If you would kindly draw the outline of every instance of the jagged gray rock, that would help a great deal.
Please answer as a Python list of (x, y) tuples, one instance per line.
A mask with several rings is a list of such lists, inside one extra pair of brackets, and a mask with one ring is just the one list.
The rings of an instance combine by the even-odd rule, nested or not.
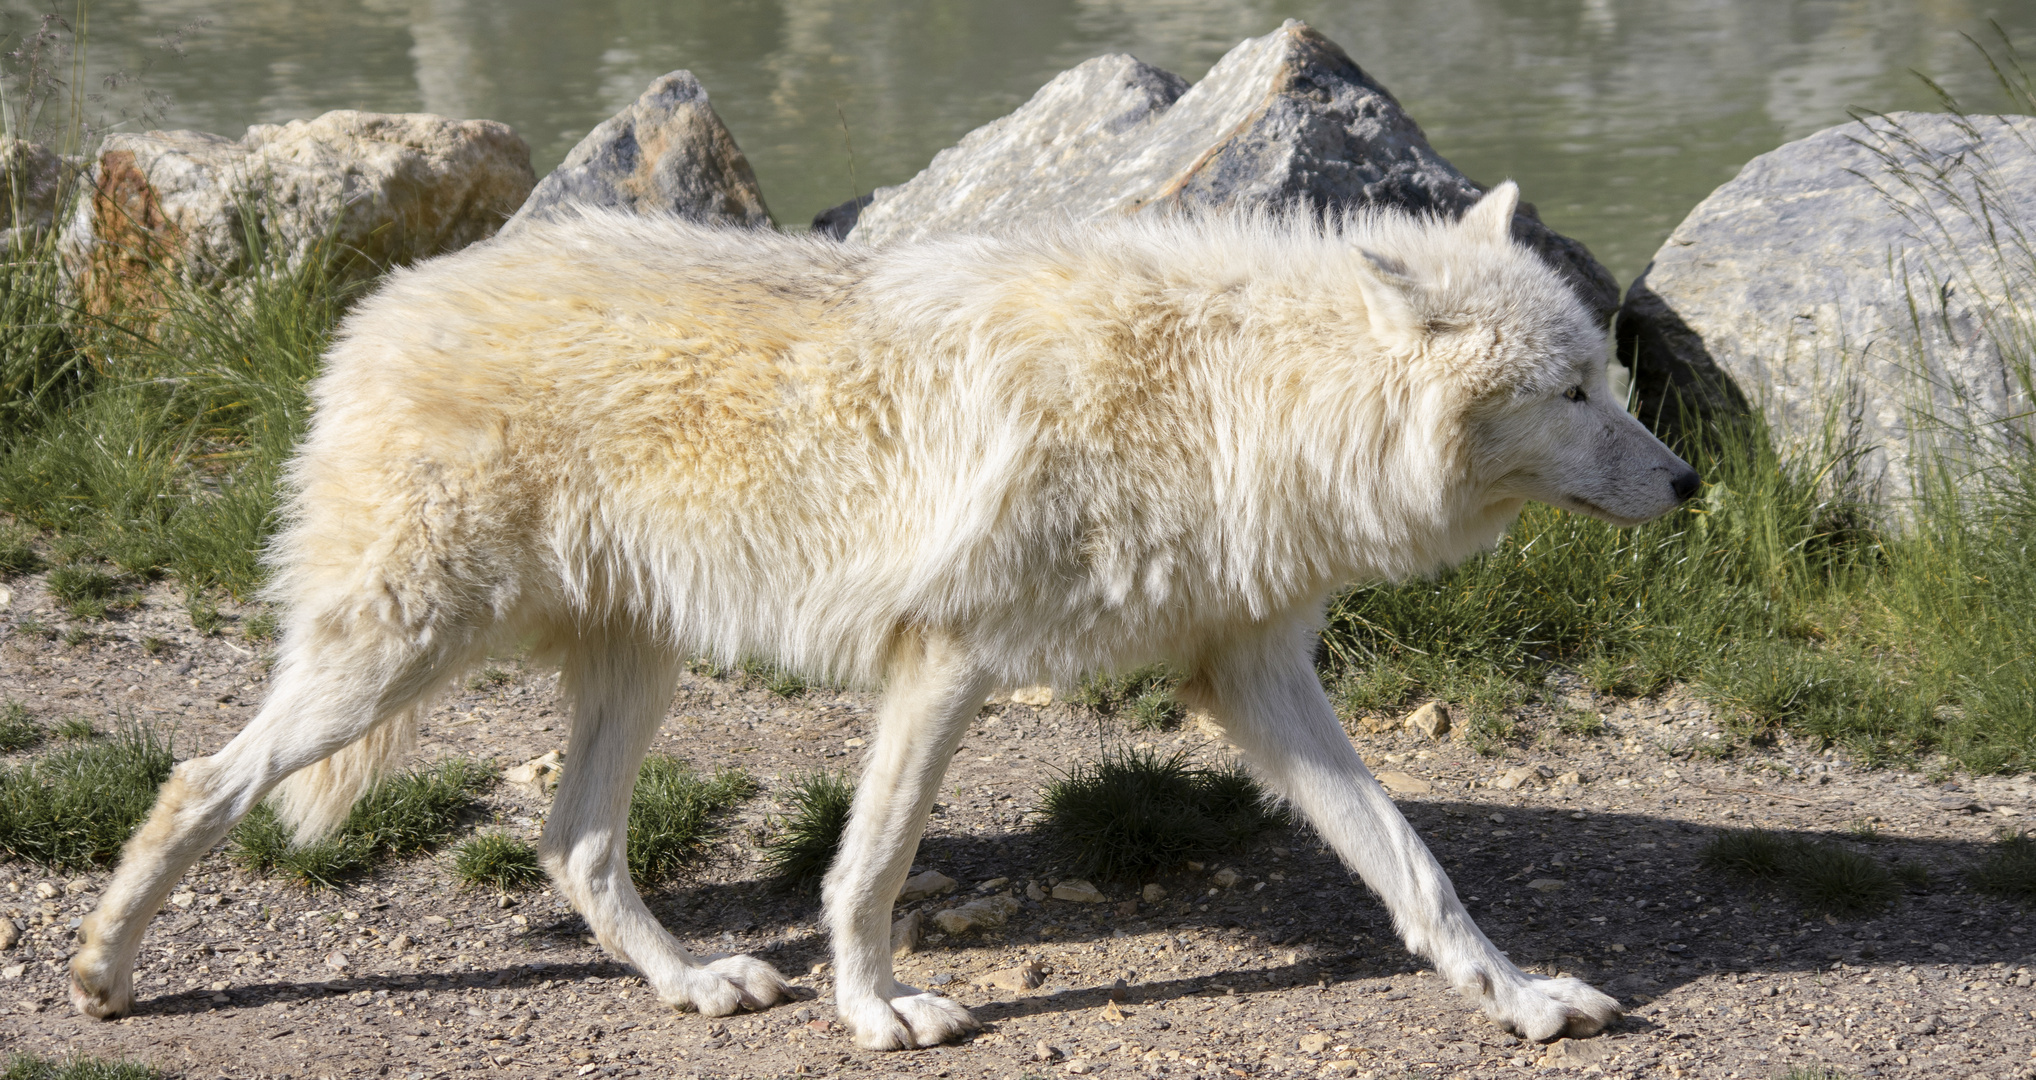
[(307, 121), (252, 126), (239, 141), (191, 130), (109, 135), (96, 155), (83, 194), (58, 243), (71, 284), (88, 310), (103, 312), (155, 301), (165, 272), (206, 286), (223, 286), (253, 268), (249, 216), (267, 245), (294, 267), (315, 254), (338, 268), (368, 272), (460, 249), (494, 234), (524, 200), (534, 183), (527, 144), (507, 126), (492, 120), (452, 120), (428, 114), (380, 114), (341, 109)]
[(1783, 449), (1842, 461), (1844, 487), (1889, 506), (1909, 495), (1913, 453), (1918, 447), (1978, 466), (2000, 438), (2032, 438), (2025, 352), (2001, 347), (2008, 335), (2025, 334), (2036, 287), (2036, 117), (1895, 113), (1827, 129), (1755, 158), (1687, 215), (1629, 291), (1618, 322), (1622, 356), (1636, 357), (1635, 380), (1646, 417), (1674, 434), (1678, 397), (1700, 415), (1733, 415), (1757, 406)]
[[(1376, 206), (1453, 216), (1468, 208), (1484, 191), (1437, 154), (1394, 98), (1333, 43), (1299, 21), (1288, 20), (1278, 31), (1240, 43), (1194, 85), (1172, 74), (1123, 55), (1096, 58), (1057, 76), (1015, 112), (971, 132), (906, 184), (878, 190), (858, 215), (849, 239), (874, 243), (952, 232), (999, 230), (1042, 220), (1081, 221), (1114, 214), (1190, 209), (1301, 205), (1324, 210)], [(1514, 234), (1563, 272), (1593, 309), (1606, 319), (1618, 305), (1618, 285), (1581, 244), (1549, 230), (1525, 202), (1514, 221)]]
[(681, 70), (659, 77), (631, 106), (597, 126), (570, 151), (561, 165), (539, 183), (509, 226), (571, 206), (612, 208), (642, 214), (669, 213), (707, 224), (767, 228), (770, 216), (749, 163), (712, 107), (705, 89), (690, 72)]
[(42, 145), (17, 139), (0, 139), (0, 253), (31, 245), (38, 241), (53, 224), (62, 203), (69, 194), (65, 186), (76, 182), (81, 163), (76, 158), (67, 158)]

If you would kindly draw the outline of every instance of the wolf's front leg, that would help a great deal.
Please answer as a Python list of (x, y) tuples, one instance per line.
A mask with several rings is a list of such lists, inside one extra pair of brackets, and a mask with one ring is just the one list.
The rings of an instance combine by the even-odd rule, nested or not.
[(890, 932), (893, 903), (904, 882), (927, 817), (950, 758), (982, 703), (990, 681), (978, 672), (958, 644), (944, 637), (924, 634), (899, 644), (887, 670), (887, 689), (879, 713), (878, 726), (840, 849), (824, 884), (826, 918), (833, 934), (838, 1017), (862, 1048), (887, 1050), (934, 1045), (979, 1026), (964, 1008), (950, 999), (898, 983), (893, 976)]
[(1594, 1034), (1621, 1015), (1618, 1002), (1577, 979), (1536, 976), (1518, 970), (1482, 933), (1464, 909), (1444, 871), (1367, 769), (1341, 728), (1313, 670), (1314, 627), (1296, 619), (1232, 644), (1227, 654), (1211, 658), (1183, 688), (1183, 700), (1210, 712), (1276, 791), (1297, 806), (1338, 853), (1380, 895), (1411, 951), (1429, 959), (1460, 993), (1479, 1001), (1487, 1014), (1504, 1027), (1532, 1040)]

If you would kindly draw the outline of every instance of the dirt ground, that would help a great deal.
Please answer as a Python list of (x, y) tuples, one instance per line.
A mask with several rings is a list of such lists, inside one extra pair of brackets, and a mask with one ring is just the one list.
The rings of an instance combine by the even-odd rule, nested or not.
[[(1536, 1046), (1502, 1033), (1403, 952), (1382, 909), (1303, 827), (1270, 836), (1232, 858), (1156, 880), (1167, 896), (1147, 903), (1137, 883), (1102, 883), (1104, 904), (1027, 898), (1057, 882), (1055, 856), (1025, 825), (1039, 783), (1108, 744), (1146, 742), (1215, 757), (1227, 749), (1201, 730), (1141, 734), (1067, 704), (986, 707), (955, 762), (916, 863), (959, 880), (961, 893), (916, 904), (930, 914), (984, 888), (1015, 893), (1024, 908), (1004, 929), (956, 939), (933, 934), (900, 963), (902, 979), (955, 996), (985, 1023), (982, 1034), (943, 1048), (886, 1054), (857, 1051), (835, 1025), (816, 900), (765, 888), (756, 846), (788, 778), (810, 769), (856, 767), (874, 703), (869, 695), (815, 689), (788, 700), (725, 678), (688, 677), (656, 747), (708, 767), (739, 766), (763, 786), (690, 879), (651, 895), (652, 909), (691, 950), (756, 954), (793, 976), (808, 998), (759, 1013), (712, 1020), (661, 1006), (637, 977), (589, 943), (584, 924), (547, 891), (508, 898), (458, 888), (443, 857), (403, 861), (346, 890), (316, 892), (243, 874), (216, 852), (197, 867), (148, 930), (133, 1017), (107, 1024), (71, 1012), (62, 967), (107, 875), (49, 875), (22, 863), (0, 864), (0, 910), (26, 932), (0, 959), (0, 1049), (135, 1058), (188, 1078), (783, 1076), (1043, 1077), (1057, 1073), (1214, 1079), (1236, 1076), (1505, 1077), (1552, 1070), (1615, 1076), (1773, 1077), (1793, 1065), (1827, 1064), (1856, 1075), (2000, 1078), (2036, 1076), (2036, 935), (2023, 910), (1967, 892), (1958, 875), (2001, 828), (2026, 821), (2036, 798), (2030, 780), (1869, 771), (1789, 742), (1723, 761), (1688, 752), (1714, 732), (1706, 709), (1677, 694), (1621, 701), (1552, 681), (1548, 703), (1522, 709), (1520, 743), (1497, 758), (1394, 730), (1355, 737), (1374, 771), (1398, 773), (1399, 799), (1487, 933), (1529, 970), (1586, 977), (1630, 1006), (1626, 1020), (1601, 1038)], [(37, 578), (21, 578), (0, 611), (0, 692), (47, 723), (81, 715), (104, 727), (116, 713), (176, 724), (179, 757), (214, 750), (247, 720), (266, 688), (262, 653), (229, 623), (218, 637), (194, 634), (176, 596), (159, 589), (108, 621), (76, 625), (55, 610)], [(1792, 902), (1703, 870), (1698, 849), (1720, 827), (1797, 830), (1933, 870), (1880, 917), (1853, 921), (1805, 917)], [(464, 754), (515, 764), (564, 745), (551, 677), (505, 660), (506, 683), (453, 694), (428, 719), (418, 760)], [(541, 796), (504, 783), (484, 803), (497, 828), (534, 836), (545, 810)], [(1592, 739), (1554, 735), (1553, 707), (1601, 712), (1607, 726)], [(1030, 962), (1044, 969), (1044, 984), (1025, 992), (982, 986), (977, 976)], [(1509, 790), (1496, 782), (1522, 764), (1549, 772)]]

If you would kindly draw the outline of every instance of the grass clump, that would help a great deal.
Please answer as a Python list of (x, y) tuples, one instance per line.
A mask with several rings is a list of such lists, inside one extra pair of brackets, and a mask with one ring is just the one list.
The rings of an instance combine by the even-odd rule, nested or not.
[(99, 734), (88, 719), (74, 716), (59, 721), (53, 732), (61, 739), (74, 742), (87, 741)]
[(732, 769), (705, 776), (684, 761), (665, 755), (650, 755), (635, 783), (628, 819), (627, 861), (632, 878), (638, 886), (649, 886), (676, 876), (707, 843), (720, 832), (719, 814), (754, 793), (755, 785), (745, 773)]
[(743, 688), (759, 687), (781, 698), (793, 698), (801, 695), (810, 688), (809, 684), (795, 672), (770, 662), (754, 659), (744, 659), (736, 666)]
[(462, 842), (455, 850), (453, 865), (455, 876), (466, 885), (489, 888), (502, 892), (527, 890), (543, 883), (545, 875), (534, 847), (528, 843), (505, 834), (492, 832), (479, 835)]
[(121, 583), (117, 577), (96, 566), (83, 563), (71, 563), (52, 570), (46, 580), (49, 590), (74, 618), (100, 618), (106, 615), (116, 598)]
[(1808, 910), (1817, 914), (1862, 915), (1883, 909), (1903, 887), (1895, 872), (1879, 860), (1835, 844), (1819, 843), (1762, 830), (1724, 832), (1705, 846), (1700, 859), (1711, 870), (1778, 885), (1792, 894)]
[(159, 787), (168, 777), (174, 761), (169, 741), (151, 727), (131, 722), (119, 727), (105, 739), (74, 743), (10, 768), (0, 768), (0, 855), (54, 869), (81, 870), (110, 864), (153, 804)]
[[(132, 579), (169, 572), (191, 593), (216, 586), (243, 597), (261, 582), (259, 551), (276, 522), (277, 479), (306, 422), (305, 386), (315, 374), (334, 325), (362, 283), (325, 252), (272, 241), (255, 206), (242, 212), (249, 249), (244, 273), (227, 288), (165, 272), (158, 304), (101, 316), (66, 309), (56, 288), (53, 250), (0, 261), (0, 507), (26, 526), (73, 539)], [(97, 597), (66, 601), (90, 608)]]
[(1106, 716), (1127, 715), (1136, 730), (1165, 730), (1177, 726), (1186, 713), (1175, 695), (1181, 678), (1163, 665), (1152, 665), (1118, 676), (1096, 674), (1083, 678), (1072, 700)]
[(1787, 875), (1787, 882), (1800, 901), (1813, 912), (1837, 915), (1861, 915), (1882, 910), (1897, 895), (1901, 887), (1888, 867), (1878, 859), (1837, 845), (1809, 844), (1801, 853)]
[(9, 1057), (0, 1073), (0, 1080), (158, 1080), (163, 1075), (152, 1067), (133, 1061), (110, 1061), (81, 1057), (74, 1057), (59, 1061), (28, 1055), (16, 1054)]
[(41, 568), (43, 562), (26, 535), (13, 531), (0, 533), (0, 580), (34, 572)]
[(1975, 889), (2000, 898), (2014, 900), (2027, 904), (2036, 900), (2036, 840), (2023, 830), (2004, 831), (1992, 846), (1984, 860), (1968, 872), (1967, 879)]
[(1286, 824), (1286, 812), (1271, 805), (1259, 784), (1237, 767), (1210, 769), (1191, 765), (1184, 754), (1161, 756), (1146, 750), (1112, 751), (1050, 783), (1042, 790), (1037, 828), (1057, 843), (1075, 876), (1127, 881), (1177, 867), (1182, 862), (1236, 849), (1262, 831)]
[(245, 621), (242, 626), (242, 632), (244, 639), (252, 643), (268, 642), (274, 639), (279, 627), (279, 620), (273, 612), (264, 610), (258, 613)]
[(42, 741), (45, 733), (21, 703), (9, 699), (0, 710), (0, 753), (12, 753), (31, 748)]
[(1762, 881), (1778, 881), (1803, 843), (1799, 839), (1780, 835), (1766, 830), (1734, 830), (1720, 834), (1704, 847), (1700, 858), (1704, 865), (1713, 870)]
[(816, 771), (797, 778), (783, 799), (789, 811), (764, 849), (766, 863), (773, 877), (784, 887), (809, 894), (817, 890), (837, 852), (852, 809), (856, 783), (844, 773)]
[(408, 771), (380, 781), (354, 806), (345, 821), (331, 835), (301, 846), (295, 844), (290, 830), (267, 804), (260, 805), (237, 826), (230, 838), (229, 857), (249, 869), (294, 880), (308, 888), (333, 887), (363, 875), (385, 859), (424, 852), (443, 844), (459, 831), (476, 797), (492, 786), (498, 777), (492, 766), (464, 759), (447, 759), (428, 769)]
[(1382, 661), (1362, 665), (1352, 670), (1347, 670), (1330, 684), (1330, 693), (1340, 718), (1351, 719), (1370, 714), (1396, 711), (1406, 705), (1421, 683), (1395, 663)]

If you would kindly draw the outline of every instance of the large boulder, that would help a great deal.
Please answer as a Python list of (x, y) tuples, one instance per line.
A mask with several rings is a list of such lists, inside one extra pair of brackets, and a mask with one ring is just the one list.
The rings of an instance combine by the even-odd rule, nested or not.
[(264, 256), (299, 267), (306, 258), (324, 259), (336, 273), (364, 273), (448, 253), (493, 235), (526, 198), (535, 182), (526, 143), (506, 125), (489, 120), (455, 120), (427, 114), (377, 114), (342, 109), (307, 121), (252, 126), (240, 140), (191, 131), (116, 134), (106, 138), (92, 164), (86, 190), (58, 243), (73, 287), (86, 309), (101, 313), (157, 303), (166, 273), (203, 286), (221, 287), (249, 271)]
[[(1439, 156), (1392, 95), (1331, 42), (1299, 21), (1289, 20), (1276, 32), (1240, 43), (1194, 84), (1122, 54), (1093, 59), (1057, 76), (1015, 112), (971, 132), (904, 185), (879, 189), (857, 215), (849, 240), (875, 243), (942, 233), (1004, 229), (1044, 220), (1081, 221), (1119, 214), (1244, 207), (1339, 209), (1381, 206), (1446, 216), (1461, 215), (1485, 190)], [(1513, 223), (1514, 234), (1567, 276), (1590, 307), (1607, 320), (1618, 304), (1618, 284), (1581, 244), (1549, 230), (1524, 202)]]
[(641, 214), (672, 214), (707, 224), (767, 228), (770, 216), (749, 163), (712, 107), (705, 90), (689, 71), (675, 71), (659, 78), (628, 108), (597, 126), (571, 150), (558, 168), (543, 179), (511, 223), (511, 229), (534, 217), (547, 217), (564, 207), (580, 206), (618, 209)]
[(1784, 451), (1840, 462), (1845, 487), (1888, 504), (1909, 495), (1917, 451), (1979, 467), (1997, 438), (2029, 438), (2028, 311), (2036, 299), (2036, 117), (1896, 113), (1830, 128), (1755, 158), (1687, 215), (1629, 291), (1618, 321), (1621, 355), (1631, 357), (1644, 415), (1673, 436), (1679, 417), (1732, 416), (1757, 408)]
[(70, 186), (75, 183), (79, 165), (76, 159), (63, 156), (42, 145), (17, 139), (0, 139), (0, 257), (37, 243), (54, 223), (56, 215), (70, 194)]

